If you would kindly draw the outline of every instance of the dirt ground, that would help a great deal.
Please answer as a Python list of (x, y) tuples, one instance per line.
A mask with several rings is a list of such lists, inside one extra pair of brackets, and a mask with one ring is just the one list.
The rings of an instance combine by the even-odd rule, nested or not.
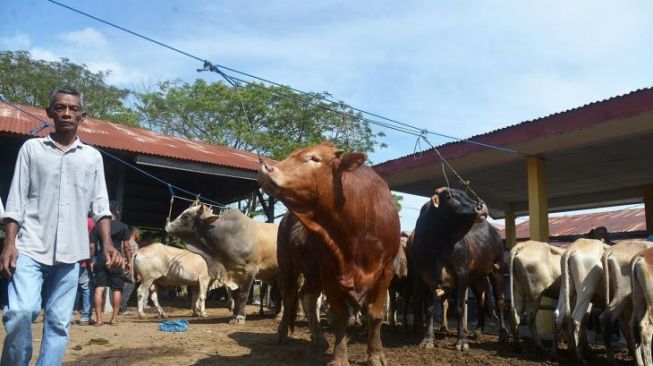
[[(324, 365), (330, 360), (331, 348), (328, 352), (316, 351), (310, 347), (308, 330), (304, 322), (299, 322), (291, 341), (283, 346), (276, 343), (277, 322), (272, 315), (258, 316), (258, 307), (248, 306), (248, 316), (246, 325), (236, 326), (228, 324), (230, 313), (226, 308), (208, 307), (209, 318), (191, 318), (189, 310), (178, 307), (163, 306), (171, 319), (185, 318), (190, 322), (189, 331), (181, 333), (169, 333), (156, 330), (160, 321), (150, 309), (146, 319), (140, 319), (134, 314), (125, 315), (119, 325), (113, 326), (106, 324), (100, 327), (73, 325), (64, 365), (249, 365), (253, 366), (274, 365)], [(539, 365), (577, 365), (562, 350), (561, 359), (555, 360), (547, 356), (538, 356), (531, 354), (517, 354), (511, 346), (498, 344), (496, 335), (483, 335), (470, 341), (470, 350), (463, 353), (454, 350), (455, 336), (436, 332), (436, 349), (426, 350), (418, 347), (419, 338), (401, 329), (397, 329), (384, 325), (381, 335), (388, 365), (516, 365), (520, 366)], [(366, 357), (366, 337), (362, 335), (360, 326), (350, 326), (348, 330), (349, 337), (349, 360), (352, 365), (364, 365)], [(32, 325), (35, 337), (33, 364), (38, 354), (43, 323), (40, 319)], [(594, 346), (593, 366), (606, 365), (604, 348)], [(628, 356), (623, 349), (617, 354), (621, 364), (632, 364)], [(334, 336), (327, 331), (327, 336), (332, 349)], [(5, 340), (3, 331), (0, 340)]]

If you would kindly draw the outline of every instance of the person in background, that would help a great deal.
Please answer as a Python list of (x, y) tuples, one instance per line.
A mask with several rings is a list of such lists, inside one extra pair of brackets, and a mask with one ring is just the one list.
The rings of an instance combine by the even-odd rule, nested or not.
[(128, 303), (137, 281), (133, 265), (136, 252), (139, 249), (140, 231), (137, 227), (132, 227), (130, 237), (128, 242), (124, 249), (126, 264), (126, 269), (124, 277), (123, 276), (124, 281), (122, 295), (122, 300), (119, 313), (121, 315), (125, 315), (129, 314), (128, 307)]
[[(121, 302), (121, 293), (123, 286), (123, 280), (124, 266), (118, 267), (112, 267), (108, 265), (109, 258), (105, 258), (102, 246), (105, 245), (100, 239), (100, 232), (94, 227), (90, 235), (91, 249), (91, 256), (97, 255), (97, 259), (93, 266), (93, 270), (95, 282), (94, 305), (96, 316), (96, 321), (94, 325), (99, 326), (103, 325), (103, 296), (105, 288), (110, 288), (112, 292), (112, 301), (113, 313), (109, 324), (114, 325), (118, 325), (118, 315)], [(130, 231), (128, 226), (124, 223), (118, 220), (119, 214), (117, 206), (112, 204), (110, 210), (111, 214), (110, 231), (110, 236), (113, 247), (120, 251), (125, 247), (130, 237)], [(121, 254), (122, 263), (124, 263), (124, 258)]]
[(33, 343), (32, 323), (44, 305), (43, 332), (37, 366), (61, 365), (67, 347), (69, 332), (79, 275), (79, 261), (86, 260), (89, 256), (86, 220), (90, 208), (104, 246), (103, 250), (109, 267), (121, 267), (125, 261), (112, 244), (109, 232), (109, 205), (102, 156), (96, 149), (81, 142), (76, 132), (85, 117), (82, 93), (70, 88), (58, 88), (51, 92), (45, 114), (54, 121), (54, 131), (45, 137), (29, 139), (20, 147), (4, 214), (6, 235), (0, 257), (0, 272), (9, 279), (7, 304), (3, 309), (3, 321), (6, 332), (0, 365), (27, 366), (32, 358)]
[[(91, 269), (93, 261), (93, 257), (90, 253), (92, 253), (92, 244), (89, 244), (89, 253), (90, 258), (81, 262), (80, 265), (80, 270), (78, 284), (78, 292), (81, 302), (81, 309), (78, 324), (83, 325), (88, 325), (91, 323), (92, 301), (93, 296), (92, 295), (94, 288), (94, 277)], [(92, 219), (88, 217), (87, 222), (87, 229), (90, 234), (95, 225)]]

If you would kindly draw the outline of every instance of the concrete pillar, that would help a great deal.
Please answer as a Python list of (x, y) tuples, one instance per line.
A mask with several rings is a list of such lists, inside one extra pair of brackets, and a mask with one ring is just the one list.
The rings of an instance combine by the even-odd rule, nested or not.
[[(530, 239), (545, 242), (549, 242), (548, 211), (547, 182), (546, 169), (546, 163), (544, 159), (539, 157), (529, 156), (527, 161), (528, 179), (529, 215), (529, 221)], [(541, 332), (551, 334), (553, 330), (553, 314), (551, 310), (547, 310), (541, 309), (538, 313), (536, 318), (537, 326)], [(554, 302), (548, 298), (543, 298), (540, 305), (550, 305)]]
[(645, 212), (646, 228), (648, 236), (653, 235), (653, 185), (644, 188), (644, 196)]
[(516, 232), (515, 217), (515, 213), (511, 211), (507, 211), (505, 214), (505, 239), (506, 249), (511, 250), (516, 244)]

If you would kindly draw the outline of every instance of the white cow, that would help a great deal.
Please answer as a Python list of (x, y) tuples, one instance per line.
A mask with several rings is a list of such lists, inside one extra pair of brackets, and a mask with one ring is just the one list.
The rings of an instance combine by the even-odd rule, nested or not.
[[(188, 285), (193, 286), (193, 294), (192, 311), (194, 316), (200, 315), (206, 318), (205, 301), (207, 291), (213, 279), (209, 275), (206, 261), (199, 255), (186, 250), (164, 245), (160, 243), (155, 243), (138, 250), (134, 259), (134, 269), (141, 279), (141, 284), (138, 289), (138, 312), (140, 318), (144, 316), (143, 308), (148, 296), (148, 290), (154, 285), (166, 287), (172, 287), (182, 285)], [(156, 300), (156, 291), (154, 291), (152, 300), (157, 308), (160, 317), (164, 317), (164, 312)]]
[(611, 346), (611, 340), (612, 324), (618, 320), (622, 331), (626, 338), (630, 352), (634, 354), (634, 336), (633, 329), (630, 325), (632, 315), (631, 276), (630, 266), (632, 258), (638, 253), (645, 249), (649, 248), (653, 243), (641, 240), (625, 240), (618, 243), (605, 250), (602, 260), (604, 271), (604, 280), (606, 287), (606, 307), (600, 318), (601, 322), (603, 337), (606, 343), (607, 354), (610, 361), (614, 364), (614, 353)]
[(561, 271), (560, 266), (561, 258), (565, 250), (543, 242), (533, 241), (528, 241), (515, 245), (511, 250), (509, 263), (510, 277), (511, 307), (514, 341), (515, 347), (519, 349), (519, 326), (521, 316), (526, 315), (527, 323), (535, 346), (540, 352), (544, 349), (536, 325), (536, 316), (543, 296), (555, 299), (559, 297)]
[[(582, 238), (577, 240), (570, 245), (563, 255), (561, 261), (561, 284), (558, 304), (554, 314), (556, 328), (555, 337), (565, 322), (568, 326), (567, 330), (570, 334), (569, 341), (569, 348), (575, 350), (578, 360), (584, 362), (583, 350), (587, 348), (585, 330), (587, 315), (591, 310), (593, 300), (605, 304), (606, 289), (603, 283), (603, 267), (602, 258), (604, 251), (610, 247), (599, 240)], [(557, 338), (554, 338), (554, 350), (557, 346)], [(572, 296), (576, 298), (572, 305)], [(580, 339), (584, 340), (581, 345)]]
[(632, 290), (633, 312), (631, 323), (631, 327), (638, 327), (639, 331), (639, 340), (636, 340), (635, 349), (635, 357), (638, 366), (653, 366), (653, 358), (651, 352), (653, 333), (653, 248), (649, 248), (635, 255), (631, 261), (631, 272)]

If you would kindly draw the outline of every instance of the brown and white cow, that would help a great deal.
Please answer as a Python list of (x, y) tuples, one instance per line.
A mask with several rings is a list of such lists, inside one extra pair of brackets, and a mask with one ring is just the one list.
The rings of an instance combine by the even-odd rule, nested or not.
[[(599, 240), (582, 238), (575, 241), (568, 247), (561, 259), (561, 283), (558, 304), (554, 314), (556, 329), (554, 333), (554, 352), (557, 345), (557, 335), (566, 323), (569, 334), (569, 348), (574, 350), (579, 361), (585, 362), (583, 351), (587, 348), (585, 332), (585, 327), (587, 319), (586, 315), (590, 313), (593, 302), (605, 303), (606, 295), (605, 286), (603, 278), (603, 267), (602, 258), (604, 251), (610, 247)], [(574, 296), (576, 301), (571, 304)]]
[[(653, 340), (653, 247), (649, 247), (632, 257), (630, 270), (632, 285), (632, 292), (633, 312), (630, 326), (639, 331), (639, 337), (635, 341), (635, 358), (638, 366), (653, 366), (652, 350)], [(651, 241), (648, 245), (653, 245)]]
[(511, 307), (514, 342), (516, 349), (520, 348), (519, 329), (520, 319), (525, 313), (528, 326), (534, 345), (538, 351), (542, 352), (543, 346), (536, 325), (536, 317), (543, 296), (557, 300), (560, 291), (561, 273), (561, 259), (565, 250), (543, 242), (533, 241), (528, 241), (517, 244), (511, 249), (509, 262), (510, 274)]
[(603, 337), (606, 343), (607, 354), (610, 361), (614, 364), (614, 354), (611, 343), (612, 324), (616, 321), (618, 321), (622, 331), (626, 338), (629, 349), (634, 355), (635, 343), (633, 329), (630, 325), (632, 314), (632, 295), (631, 273), (630, 266), (632, 258), (638, 253), (650, 247), (653, 243), (641, 240), (623, 240), (605, 250), (602, 260), (604, 269), (604, 282), (606, 286), (606, 307), (600, 317), (602, 329)]
[(392, 265), (400, 244), (400, 230), (398, 213), (388, 186), (372, 169), (364, 164), (367, 157), (364, 153), (345, 153), (328, 142), (318, 145), (297, 150), (273, 167), (262, 162), (259, 171), (258, 180), (265, 192), (279, 198), (307, 229), (319, 238), (317, 249), (320, 267), (320, 280), (334, 316), (334, 329), (336, 340), (333, 365), (348, 365), (346, 328), (348, 304), (365, 310), (368, 326), (368, 365), (385, 365), (380, 336), (386, 292), (393, 274)]
[[(181, 285), (189, 285), (194, 287), (192, 306), (192, 312), (194, 316), (200, 315), (206, 318), (205, 302), (206, 294), (212, 280), (208, 272), (206, 261), (200, 256), (189, 251), (158, 243), (154, 243), (138, 250), (134, 258), (134, 271), (141, 278), (141, 283), (137, 291), (138, 299), (138, 313), (140, 318), (144, 317), (143, 307), (147, 300), (148, 292), (154, 284), (163, 287), (173, 287)], [(156, 298), (156, 292), (153, 292), (152, 299), (161, 318), (165, 315)]]
[(260, 278), (263, 282), (272, 283), (277, 280), (279, 274), (276, 251), (276, 245), (278, 225), (260, 222), (248, 217), (237, 209), (229, 209), (218, 215), (213, 214), (210, 209), (203, 205), (192, 205), (166, 226), (166, 232), (181, 239), (186, 243), (188, 249), (202, 256), (207, 262), (210, 275), (214, 276), (223, 275), (239, 287), (233, 291), (235, 302), (232, 324), (245, 324), (245, 305), (252, 285), (255, 278)]

